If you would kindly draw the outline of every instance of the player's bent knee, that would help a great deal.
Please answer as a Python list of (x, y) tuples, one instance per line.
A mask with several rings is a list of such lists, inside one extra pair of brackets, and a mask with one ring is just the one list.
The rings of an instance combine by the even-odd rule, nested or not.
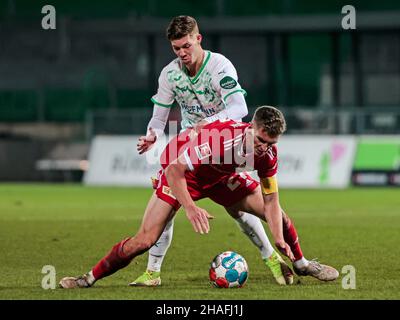
[(145, 240), (143, 241), (138, 243), (138, 251), (141, 253), (148, 251), (154, 244), (156, 242), (147, 241), (149, 240)]
[(134, 237), (129, 240), (129, 241), (124, 247), (125, 254), (129, 255), (134, 253), (139, 254), (143, 253), (147, 251), (156, 243), (157, 239), (154, 237), (149, 236), (145, 234), (139, 234)]

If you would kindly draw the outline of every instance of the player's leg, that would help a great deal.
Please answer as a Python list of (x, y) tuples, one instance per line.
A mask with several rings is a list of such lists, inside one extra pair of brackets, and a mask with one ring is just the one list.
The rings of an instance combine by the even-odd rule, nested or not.
[[(144, 286), (155, 286), (161, 284), (160, 272), (161, 264), (171, 242), (172, 234), (172, 219), (171, 222), (171, 226), (166, 227), (157, 243), (150, 250), (147, 270), (143, 274), (129, 285)], [(260, 220), (256, 217), (245, 212), (234, 213), (234, 217), (240, 228), (259, 249), (263, 259), (269, 259), (274, 251), (274, 250), (267, 236)], [(240, 179), (241, 188), (248, 188), (252, 189), (258, 185), (255, 181), (251, 180), (251, 185), (247, 179), (249, 175), (241, 176), (238, 175)], [(215, 197), (219, 193), (225, 193), (232, 190), (225, 188), (222, 190), (218, 190), (216, 193), (212, 192)], [(161, 196), (167, 197), (169, 196), (159, 191), (164, 189), (159, 186), (158, 191)], [(163, 176), (159, 177), (161, 182), (161, 186), (166, 185)], [(238, 190), (234, 190), (235, 194), (239, 191)]]
[[(334, 280), (339, 276), (339, 272), (334, 268), (330, 266), (321, 264), (315, 260), (310, 261), (305, 258), (302, 252), (297, 231), (292, 220), (288, 216), (285, 212), (282, 211), (283, 227), (283, 235), (286, 243), (290, 246), (295, 258), (293, 265), (296, 274), (305, 276), (308, 275), (316, 278), (322, 281), (330, 281)], [(266, 221), (266, 217), (264, 215), (263, 202), (261, 190), (256, 190), (255, 193), (250, 194), (231, 207), (231, 210), (238, 211), (244, 211), (252, 213), (256, 215), (265, 221)]]
[[(241, 199), (254, 190), (259, 185), (248, 173), (242, 173), (240, 174), (234, 174), (224, 183), (219, 184), (211, 189), (208, 193), (210, 198), (225, 207), (229, 207), (232, 203), (232, 199)], [(244, 211), (228, 211), (228, 212), (235, 220), (240, 229), (251, 241), (255, 245), (259, 248), (262, 258), (266, 259), (271, 256), (271, 255), (274, 250), (265, 232), (265, 230), (259, 218)]]
[(258, 229), (257, 234), (253, 234), (249, 236), (245, 233), (249, 238), (260, 250), (264, 262), (271, 271), (277, 283), (281, 285), (292, 284), (293, 282), (293, 273), (291, 269), (281, 257), (278, 252), (275, 251), (270, 242), (265, 232), (265, 230), (259, 218), (264, 218), (263, 211), (263, 201), (260, 188), (259, 186), (249, 194), (244, 196), (239, 194), (237, 199), (240, 199), (235, 203), (225, 208), (230, 215), (236, 219), (242, 219), (244, 211), (248, 216), (253, 217), (250, 219), (257, 222), (253, 225), (253, 229)]
[(172, 205), (162, 200), (154, 193), (151, 198), (146, 209), (140, 228), (135, 236), (125, 239), (113, 246), (110, 252), (102, 259), (86, 274), (80, 277), (69, 277), (63, 278), (60, 282), (60, 286), (64, 288), (86, 287), (90, 287), (98, 280), (112, 274), (128, 265), (133, 258), (149, 250), (160, 236), (168, 221), (174, 216), (175, 212)]
[[(152, 287), (161, 285), (161, 266), (172, 240), (173, 232), (173, 219), (171, 219), (166, 226), (159, 238), (149, 251), (147, 270), (128, 285), (132, 286), (147, 286)], [(179, 209), (180, 205), (171, 192), (164, 174), (161, 169), (157, 178), (153, 182), (153, 188), (156, 189), (156, 194), (158, 197), (171, 204), (176, 211)]]
[[(135, 286), (156, 286), (161, 285), (161, 268), (163, 261), (172, 241), (173, 233), (173, 218), (168, 223), (155, 245), (153, 245), (149, 251), (147, 268), (145, 272), (128, 285)], [(184, 147), (185, 144), (189, 142), (191, 138), (190, 133), (195, 131), (189, 130), (184, 134), (178, 135), (172, 138), (168, 146), (163, 152), (160, 158), (161, 163), (169, 163), (171, 157), (176, 158), (180, 148)], [(160, 188), (160, 183), (163, 183), (162, 178), (163, 172), (161, 169), (158, 173), (157, 178), (152, 178), (153, 189)]]
[(172, 241), (173, 233), (173, 225), (174, 221), (172, 218), (167, 224), (162, 233), (160, 237), (152, 247), (149, 251), (147, 268), (145, 272), (128, 285), (133, 286), (149, 286), (149, 287), (161, 285), (161, 267), (165, 256), (169, 248)]
[(226, 210), (235, 220), (239, 228), (260, 251), (261, 257), (264, 259), (270, 257), (274, 250), (265, 232), (265, 230), (260, 219), (252, 214), (242, 211), (232, 211)]
[(283, 233), (285, 241), (290, 247), (295, 259), (293, 263), (293, 268), (297, 275), (306, 276), (308, 275), (316, 278), (322, 281), (332, 281), (338, 278), (339, 272), (334, 268), (330, 266), (322, 264), (315, 260), (310, 261), (305, 258), (302, 252), (297, 231), (292, 220), (290, 218), (284, 211), (282, 211), (283, 223)]
[(161, 271), (161, 266), (165, 255), (172, 241), (173, 233), (174, 220), (172, 218), (167, 224), (162, 233), (160, 237), (157, 241), (152, 247), (149, 251), (149, 257), (148, 262), (147, 269), (152, 271), (159, 272)]

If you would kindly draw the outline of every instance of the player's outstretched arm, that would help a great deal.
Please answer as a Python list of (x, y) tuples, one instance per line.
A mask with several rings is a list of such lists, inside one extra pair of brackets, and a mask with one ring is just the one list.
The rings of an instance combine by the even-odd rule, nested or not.
[(152, 118), (149, 122), (146, 136), (141, 136), (138, 141), (137, 146), (137, 151), (141, 154), (151, 149), (156, 141), (157, 137), (161, 136), (163, 133), (169, 116), (170, 108), (163, 107), (157, 106), (159, 105), (154, 105)]
[(204, 233), (208, 233), (210, 229), (208, 219), (214, 218), (207, 211), (197, 206), (191, 197), (187, 189), (187, 185), (185, 177), (185, 171), (189, 170), (189, 169), (183, 157), (179, 157), (179, 158), (170, 164), (165, 170), (165, 174), (169, 185), (173, 194), (184, 208), (186, 212), (186, 215), (194, 228), (195, 232)]
[(147, 134), (148, 135), (139, 137), (137, 145), (137, 152), (138, 150), (139, 154), (142, 154), (147, 151), (153, 146), (156, 141), (157, 137), (155, 131), (151, 128), (150, 127)]
[(276, 247), (286, 256), (293, 261), (294, 257), (289, 245), (285, 242), (283, 234), (282, 215), (282, 210), (280, 206), (279, 200), (279, 196), (278, 192), (274, 192), (276, 193), (263, 194), (264, 202), (264, 213), (268, 222), (269, 227), (274, 238)]

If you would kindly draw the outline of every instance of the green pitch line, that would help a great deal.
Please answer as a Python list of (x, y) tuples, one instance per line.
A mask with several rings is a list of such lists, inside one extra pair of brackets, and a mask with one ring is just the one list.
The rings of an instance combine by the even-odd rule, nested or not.
[[(239, 230), (233, 220), (218, 206), (205, 199), (198, 203), (215, 216), (208, 235), (195, 234), (183, 211), (178, 212), (175, 224), (174, 238), (162, 270), (163, 285), (158, 288), (134, 288), (127, 285), (143, 272), (147, 263), (147, 254), (136, 259), (125, 269), (99, 282), (92, 289), (70, 290), (44, 290), (41, 286), (43, 265), (55, 266), (57, 283), (61, 277), (78, 275), (87, 271), (122, 238), (133, 234), (138, 230), (147, 201), (151, 194), (151, 189), (125, 188), (97, 188), (72, 185), (0, 184), (0, 263), (2, 278), (0, 282), (0, 299), (205, 299), (303, 299), (400, 299), (400, 282), (399, 255), (400, 197), (397, 189), (304, 190), (281, 190), (281, 204), (296, 223), (304, 253), (309, 259), (317, 257), (323, 263), (329, 263), (341, 271), (344, 265), (353, 265), (356, 271), (356, 290), (346, 290), (342, 288), (343, 273), (334, 283), (322, 283), (310, 278), (295, 278), (295, 285), (288, 287), (278, 287), (261, 259), (258, 251)], [(244, 288), (223, 290), (211, 287), (208, 281), (208, 270), (211, 259), (218, 253), (226, 250), (234, 250), (244, 256), (249, 265), (249, 278)]]

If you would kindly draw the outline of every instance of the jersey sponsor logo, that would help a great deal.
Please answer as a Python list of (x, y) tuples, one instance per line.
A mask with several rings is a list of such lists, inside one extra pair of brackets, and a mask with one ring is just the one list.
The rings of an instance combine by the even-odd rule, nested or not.
[(236, 80), (229, 76), (225, 76), (220, 82), (220, 86), (225, 89), (231, 89), (235, 87), (236, 87), (237, 83)]
[(204, 106), (198, 105), (188, 105), (184, 103), (182, 103), (181, 106), (182, 109), (189, 114), (195, 114), (195, 115), (203, 113), (208, 117), (213, 115), (217, 112), (216, 111), (213, 107), (207, 108), (202, 107)]
[(194, 148), (199, 159), (200, 160), (204, 159), (208, 157), (212, 154), (211, 151), (211, 149), (208, 142), (207, 142), (195, 147)]

